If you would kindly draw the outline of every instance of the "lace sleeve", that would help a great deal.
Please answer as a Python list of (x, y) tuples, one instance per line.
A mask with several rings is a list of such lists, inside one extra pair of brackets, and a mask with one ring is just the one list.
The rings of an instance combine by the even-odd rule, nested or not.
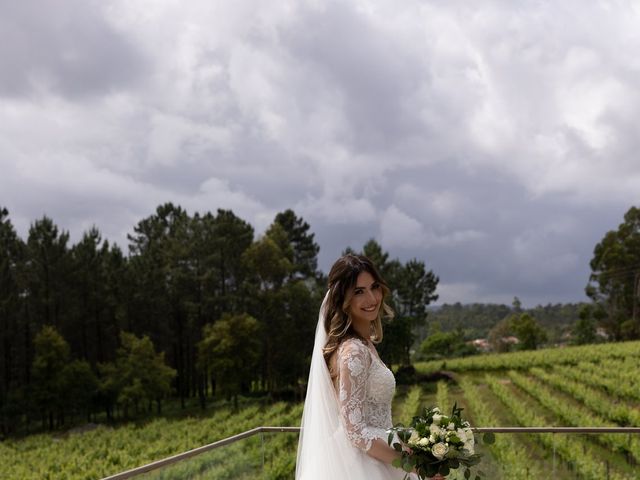
[(368, 429), (365, 421), (364, 408), (367, 379), (371, 362), (371, 352), (361, 341), (349, 339), (342, 343), (338, 351), (339, 401), (340, 415), (351, 443), (358, 448), (366, 452), (371, 448), (372, 439), (377, 437)]

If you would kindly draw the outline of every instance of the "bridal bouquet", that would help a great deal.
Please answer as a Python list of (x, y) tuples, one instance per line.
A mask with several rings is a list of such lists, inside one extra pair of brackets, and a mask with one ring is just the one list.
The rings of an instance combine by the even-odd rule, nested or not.
[[(450, 415), (443, 415), (438, 407), (425, 408), (424, 415), (414, 417), (409, 428), (399, 425), (389, 430), (388, 443), (403, 455), (394, 461), (393, 465), (408, 472), (415, 470), (421, 480), (440, 474), (444, 476), (448, 475), (451, 469), (456, 469), (465, 466), (464, 478), (468, 480), (471, 476), (470, 468), (480, 462), (481, 455), (475, 453), (475, 439), (469, 423), (461, 418), (461, 409), (455, 404)], [(493, 443), (493, 434), (485, 434), (484, 439), (485, 443)], [(484, 474), (479, 471), (474, 478), (478, 479)]]

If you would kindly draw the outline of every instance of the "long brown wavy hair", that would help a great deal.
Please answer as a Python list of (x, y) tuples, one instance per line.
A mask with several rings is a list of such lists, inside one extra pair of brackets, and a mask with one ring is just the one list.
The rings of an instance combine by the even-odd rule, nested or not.
[(379, 343), (383, 338), (382, 317), (393, 318), (395, 312), (383, 301), (391, 293), (387, 284), (383, 279), (370, 259), (363, 255), (347, 254), (339, 258), (333, 265), (330, 271), (328, 279), (329, 295), (324, 316), (324, 327), (327, 334), (327, 341), (322, 351), (328, 366), (330, 357), (340, 344), (342, 340), (348, 337), (361, 337), (352, 327), (352, 321), (348, 313), (349, 308), (359, 273), (368, 272), (381, 287), (383, 294), (381, 307), (377, 318), (372, 323), (372, 334), (369, 339), (375, 343)]

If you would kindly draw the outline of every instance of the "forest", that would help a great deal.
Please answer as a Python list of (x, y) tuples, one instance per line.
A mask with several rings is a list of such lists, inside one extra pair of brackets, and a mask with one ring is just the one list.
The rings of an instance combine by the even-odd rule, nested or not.
[[(278, 213), (264, 234), (257, 238), (251, 225), (228, 210), (189, 215), (182, 207), (167, 203), (133, 227), (126, 255), (118, 245), (109, 243), (95, 226), (84, 233), (78, 242), (70, 245), (70, 236), (46, 216), (32, 223), (25, 241), (17, 235), (6, 209), (0, 209), (0, 433), (4, 436), (37, 430), (59, 428), (79, 420), (95, 421), (131, 418), (154, 409), (160, 413), (165, 399), (176, 398), (183, 407), (188, 399), (196, 399), (203, 408), (219, 396), (237, 401), (238, 395), (265, 395), (273, 399), (302, 399), (311, 354), (318, 309), (325, 291), (326, 277), (316, 268), (319, 249), (309, 225), (290, 210)], [(397, 316), (385, 329), (386, 340), (380, 354), (389, 363), (408, 363), (414, 328), (426, 321), (428, 304), (436, 299), (437, 276), (416, 258), (404, 263), (392, 258), (372, 239), (360, 250), (375, 261), (393, 289), (391, 302)]]

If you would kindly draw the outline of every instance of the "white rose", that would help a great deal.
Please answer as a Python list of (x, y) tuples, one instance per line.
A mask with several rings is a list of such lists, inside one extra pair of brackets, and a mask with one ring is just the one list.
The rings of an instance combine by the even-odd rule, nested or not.
[(455, 428), (455, 427), (454, 423), (449, 423), (447, 427), (448, 430), (454, 430)]
[(429, 442), (429, 439), (427, 438), (422, 438), (418, 441), (418, 445), (425, 447), (428, 446)]
[(416, 431), (413, 431), (410, 437), (407, 442), (410, 445), (416, 445), (420, 437)]
[(432, 418), (434, 424), (439, 425), (442, 418), (442, 415), (438, 414), (435, 414)]
[(468, 451), (471, 455), (475, 453), (474, 445), (473, 442), (465, 442), (463, 448), (464, 450)]
[(449, 448), (445, 443), (439, 442), (441, 443), (436, 443), (432, 448), (432, 453), (437, 459), (442, 460), (449, 450)]
[(466, 429), (461, 432), (462, 433), (466, 436), (464, 438), (460, 437), (464, 444), (463, 448), (469, 452), (471, 454), (473, 454), (475, 450), (474, 446), (475, 444), (475, 439), (472, 431), (468, 429)]

